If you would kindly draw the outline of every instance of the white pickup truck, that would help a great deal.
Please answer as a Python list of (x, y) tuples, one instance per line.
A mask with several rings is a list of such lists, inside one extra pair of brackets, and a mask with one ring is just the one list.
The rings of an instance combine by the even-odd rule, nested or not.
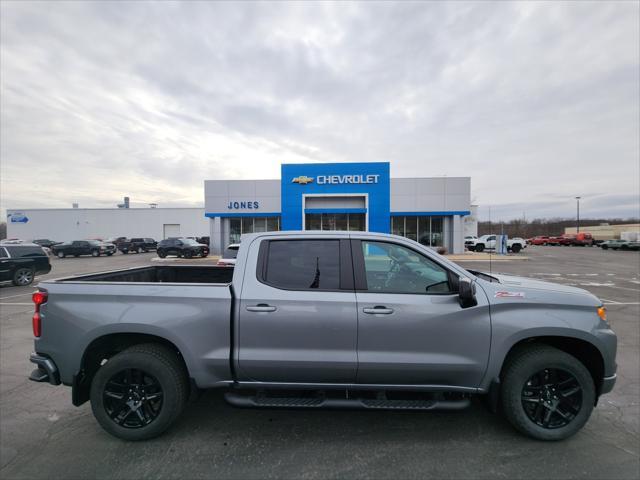
[[(496, 235), (484, 235), (479, 238), (465, 241), (466, 248), (471, 251), (481, 252), (485, 250), (495, 250), (496, 246)], [(526, 248), (526, 242), (520, 238), (507, 239), (507, 250), (518, 254), (523, 248)]]

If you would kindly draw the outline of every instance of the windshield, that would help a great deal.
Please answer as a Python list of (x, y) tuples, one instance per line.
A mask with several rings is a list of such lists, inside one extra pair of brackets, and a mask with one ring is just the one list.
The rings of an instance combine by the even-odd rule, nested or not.
[(97, 245), (98, 247), (101, 243), (101, 242), (94, 240), (88, 240), (88, 243), (92, 245)]

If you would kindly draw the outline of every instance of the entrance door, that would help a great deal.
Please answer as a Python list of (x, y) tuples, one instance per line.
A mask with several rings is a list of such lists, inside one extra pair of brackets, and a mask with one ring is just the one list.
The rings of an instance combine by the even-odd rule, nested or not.
[(260, 248), (258, 272), (245, 272), (254, 278), (246, 280), (242, 287), (239, 309), (238, 350), (238, 377), (242, 381), (316, 383), (355, 383), (357, 364), (356, 346), (357, 338), (357, 316), (349, 240), (325, 238), (263, 240)]
[(172, 237), (180, 237), (181, 232), (180, 231), (180, 224), (164, 224), (163, 227), (163, 238), (166, 239)]
[(490, 347), (490, 321), (488, 301), (479, 293), (477, 306), (463, 309), (459, 303), (452, 277), (446, 269), (427, 256), (407, 246), (391, 242), (353, 241), (353, 250), (357, 295), (359, 324), (358, 333), (358, 383), (406, 384), (468, 387), (473, 388), (478, 386), (486, 370)]

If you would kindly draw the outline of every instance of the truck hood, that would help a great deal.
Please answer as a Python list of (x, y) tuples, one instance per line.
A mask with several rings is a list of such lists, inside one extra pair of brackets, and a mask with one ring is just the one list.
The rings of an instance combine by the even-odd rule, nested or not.
[[(487, 291), (496, 301), (502, 295), (506, 298), (526, 298), (533, 301), (554, 298), (556, 302), (562, 303), (573, 304), (577, 303), (581, 304), (586, 303), (599, 306), (602, 302), (594, 295), (587, 290), (571, 286), (524, 277), (493, 273), (489, 274), (484, 273), (498, 280), (498, 282), (493, 282), (483, 281), (483, 285)], [(562, 297), (566, 301), (560, 300)], [(582, 297), (579, 299), (575, 296)]]

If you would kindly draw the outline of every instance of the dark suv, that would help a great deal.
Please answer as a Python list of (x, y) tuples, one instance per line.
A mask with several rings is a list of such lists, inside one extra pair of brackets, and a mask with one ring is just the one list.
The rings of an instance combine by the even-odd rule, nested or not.
[(207, 257), (209, 253), (209, 248), (207, 245), (201, 244), (192, 239), (184, 238), (170, 238), (160, 241), (157, 247), (157, 253), (160, 258), (164, 258), (168, 255), (177, 255), (178, 257), (191, 258), (195, 256)]
[(131, 238), (130, 240), (122, 242), (117, 245), (119, 250), (124, 254), (131, 252), (137, 253), (146, 252), (157, 249), (158, 243), (152, 238)]
[(0, 246), (0, 281), (10, 281), (17, 286), (23, 286), (30, 285), (33, 281), (36, 275), (49, 273), (51, 269), (49, 258), (41, 246), (34, 244), (6, 244)]

